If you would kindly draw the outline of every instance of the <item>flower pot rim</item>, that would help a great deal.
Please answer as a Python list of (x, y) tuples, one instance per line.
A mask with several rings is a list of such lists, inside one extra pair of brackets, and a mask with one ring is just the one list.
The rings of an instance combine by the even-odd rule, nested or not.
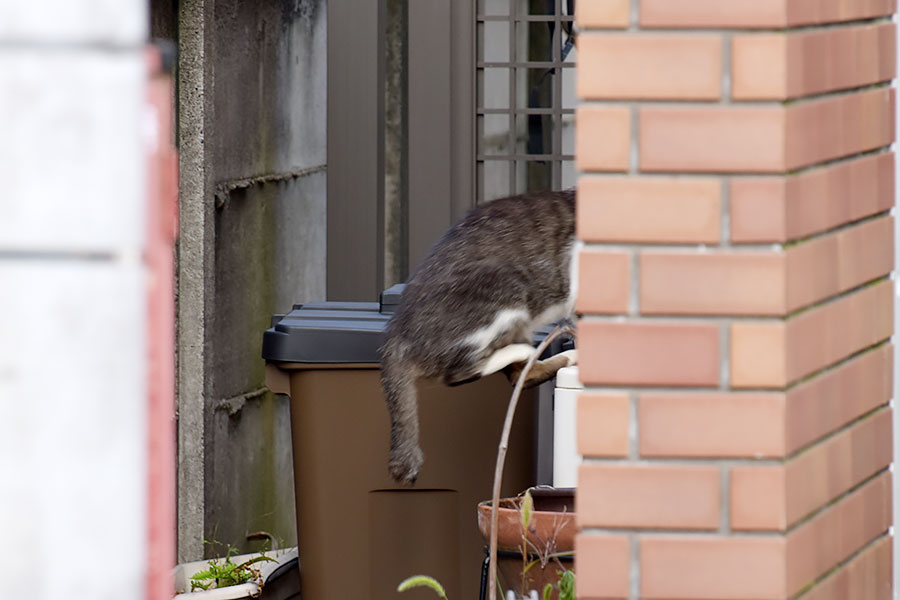
[[(574, 537), (576, 530), (576, 512), (572, 510), (532, 510), (532, 526), (528, 536), (533, 541), (547, 540), (552, 535), (559, 551), (570, 551), (574, 549)], [(521, 522), (519, 516), (519, 508), (516, 504), (522, 496), (500, 498), (500, 506), (498, 510), (499, 548), (507, 550), (515, 550), (521, 546)], [(478, 525), (483, 538), (487, 542), (490, 537), (491, 500), (487, 500), (479, 503), (477, 507)], [(532, 497), (541, 496), (567, 499), (574, 496), (574, 488), (532, 488)], [(560, 523), (561, 518), (567, 519)], [(505, 501), (509, 506), (504, 506)]]
[[(575, 495), (576, 488), (570, 487), (562, 487), (534, 486), (525, 491), (530, 492), (533, 500), (536, 504), (544, 498), (572, 498), (573, 504)], [(504, 504), (512, 505), (518, 503), (525, 494), (524, 490), (521, 494), (514, 496), (501, 497), (499, 500), (499, 510), (518, 510), (518, 506), (505, 506)], [(538, 513), (558, 513), (565, 512), (569, 514), (575, 514), (575, 510), (567, 511), (545, 510), (538, 510), (536, 506), (533, 512)], [(490, 509), (492, 502), (491, 498), (478, 503), (479, 509), (483, 507)]]

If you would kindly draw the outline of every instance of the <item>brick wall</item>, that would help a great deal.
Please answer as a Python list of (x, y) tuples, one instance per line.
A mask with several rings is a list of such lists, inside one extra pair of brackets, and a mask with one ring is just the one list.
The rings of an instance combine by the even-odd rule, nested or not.
[(146, 145), (147, 200), (146, 205), (146, 240), (143, 254), (148, 274), (146, 288), (146, 310), (148, 408), (146, 415), (147, 445), (147, 495), (146, 600), (168, 600), (174, 587), (176, 500), (175, 480), (176, 472), (176, 451), (174, 391), (175, 387), (174, 358), (175, 339), (174, 272), (173, 249), (177, 232), (178, 199), (177, 194), (177, 155), (174, 143), (174, 83), (171, 73), (166, 70), (161, 52), (152, 46), (147, 53), (148, 81), (145, 89), (148, 115), (155, 125), (148, 130), (150, 135)]
[(894, 139), (896, 37), (891, 0), (585, 0), (578, 3), (579, 53), (576, 157), (580, 169), (577, 234), (584, 243), (579, 267), (580, 373), (586, 389), (579, 401), (578, 446), (585, 459), (579, 473), (577, 563), (580, 598), (884, 600), (891, 598), (891, 524), (892, 396), (893, 262)]

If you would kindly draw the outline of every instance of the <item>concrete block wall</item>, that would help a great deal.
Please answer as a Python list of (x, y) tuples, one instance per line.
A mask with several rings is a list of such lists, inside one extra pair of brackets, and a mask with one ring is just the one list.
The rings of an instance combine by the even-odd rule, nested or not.
[(578, 4), (579, 46), (576, 158), (579, 167), (577, 233), (582, 243), (578, 275), (580, 374), (586, 388), (578, 407), (578, 446), (585, 459), (579, 473), (577, 558), (578, 594), (580, 598), (879, 600), (891, 599), (891, 501), (893, 332), (894, 176), (895, 91), (889, 85), (897, 70), (894, 0), (731, 0), (586, 0)]
[(265, 387), (261, 342), (273, 314), (288, 312), (293, 304), (325, 300), (326, 208), (326, 3), (322, 0), (243, 2), (235, 0), (187, 0), (178, 4), (177, 17), (166, 3), (154, 3), (154, 23), (160, 32), (178, 31), (179, 65), (180, 235), (178, 245), (178, 409), (179, 413), (178, 560), (182, 562), (223, 554), (227, 543), (248, 552), (263, 549), (267, 543), (248, 541), (248, 534), (267, 532), (280, 547), (296, 545), (289, 412), (287, 397), (272, 395)]

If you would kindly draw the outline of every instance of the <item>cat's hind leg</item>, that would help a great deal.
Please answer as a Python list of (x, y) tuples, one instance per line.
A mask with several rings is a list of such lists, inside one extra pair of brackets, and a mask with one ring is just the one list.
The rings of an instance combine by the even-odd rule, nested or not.
[(516, 343), (500, 348), (486, 358), (479, 366), (479, 371), (481, 376), (488, 375), (502, 370), (510, 365), (527, 361), (535, 351), (534, 347), (525, 343)]
[[(555, 355), (543, 360), (535, 362), (526, 377), (524, 384), (524, 388), (529, 388), (545, 382), (554, 377), (560, 369), (576, 364), (577, 360), (577, 355), (575, 350), (568, 350)], [(526, 365), (527, 359), (525, 361), (513, 363), (504, 368), (504, 372), (512, 385), (516, 384), (522, 372)]]
[[(515, 385), (528, 360), (536, 349), (528, 343), (516, 343), (499, 349), (489, 356), (479, 365), (480, 375), (485, 376), (502, 370), (513, 385)], [(525, 380), (525, 387), (532, 387), (553, 378), (560, 369), (576, 364), (577, 360), (576, 350), (567, 350), (543, 360), (535, 361)]]
[(485, 356), (478, 358), (469, 357), (465, 360), (459, 360), (452, 366), (446, 369), (442, 377), (444, 384), (450, 386), (460, 385), (474, 381), (483, 377), (503, 370), (512, 364), (523, 363), (528, 360), (534, 351), (534, 347), (526, 343), (514, 343), (500, 348)]

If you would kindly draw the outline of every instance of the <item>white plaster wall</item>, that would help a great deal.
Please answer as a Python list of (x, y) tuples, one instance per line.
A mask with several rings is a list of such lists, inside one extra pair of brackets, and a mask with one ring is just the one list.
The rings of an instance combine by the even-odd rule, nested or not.
[(146, 0), (30, 0), (26, 2), (14, 0), (1, 0), (0, 5), (0, 39), (20, 43), (76, 44), (81, 43), (126, 44), (140, 43), (146, 38), (148, 25), (148, 9)]
[(143, 590), (146, 496), (143, 268), (132, 260), (103, 261), (14, 259), (5, 255), (0, 261), (0, 409), (0, 531), (4, 531), (0, 563), (18, 576), (5, 578), (0, 598), (69, 599), (142, 598)]
[(144, 62), (141, 52), (92, 49), (77, 51), (43, 47), (0, 50), (0, 118), (3, 122), (0, 146), (0, 172), (6, 192), (0, 195), (0, 242), (6, 250), (102, 251), (114, 248), (141, 247), (143, 236), (142, 213), (120, 194), (129, 189), (144, 189), (141, 158)]
[(0, 586), (0, 598), (99, 600), (144, 597), (146, 487), (145, 274), (142, 262), (145, 198), (143, 145), (146, 141), (143, 97), (146, 3), (140, 0), (47, 0), (31, 2), (0, 0), (0, 205), (0, 532), (0, 561), (9, 575)]

